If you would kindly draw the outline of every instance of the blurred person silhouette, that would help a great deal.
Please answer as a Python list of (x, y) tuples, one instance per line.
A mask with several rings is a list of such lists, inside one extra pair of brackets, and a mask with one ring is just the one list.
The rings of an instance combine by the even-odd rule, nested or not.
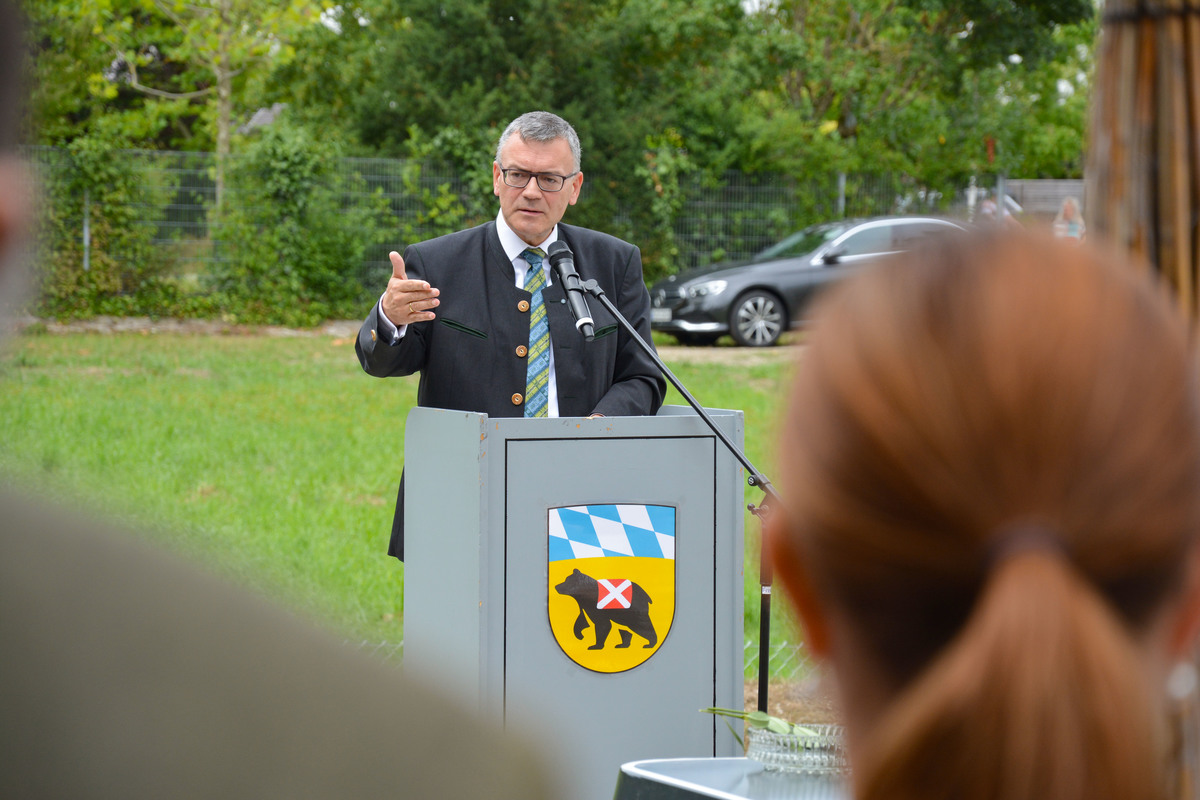
[(768, 547), (778, 576), (806, 628), (806, 643), (835, 677), (853, 770), (853, 794), (858, 799), (1132, 800), (1168, 797), (1170, 736), (1166, 708), (1196, 685), (1189, 655), (1196, 636), (1200, 601), (1196, 539), (1200, 518), (1200, 434), (1195, 357), (1187, 325), (1168, 298), (1133, 270), (1090, 248), (1045, 236), (993, 230), (945, 241), (896, 265), (862, 274), (823, 298), (796, 375), (781, 439), (783, 509), (771, 520)]
[[(561, 797), (529, 746), (413, 680), (247, 592), (231, 586), (153, 548), (131, 533), (21, 497), (11, 486), (0, 486), (0, 791), (2, 798), (323, 797), (506, 798)], [(18, 8), (9, 0), (0, 0), (0, 283), (0, 323), (17, 307), (31, 194), (17, 151), (20, 57), (24, 51)]]
[[(33, 203), (27, 171), (17, 151), (23, 124), (23, 101), (25, 94), (23, 60), (25, 51), (18, 7), (10, 0), (3, 0), (0, 4), (0, 324), (7, 324), (11, 314), (19, 307), (29, 283), (24, 255)], [(0, 328), (0, 334), (8, 332)]]
[(988, 196), (981, 202), (977, 221), (982, 225), (1003, 223), (1012, 227), (1020, 227), (1020, 223), (1016, 220), (1009, 206), (1011, 199), (1006, 195), (998, 201), (992, 196)]
[(1085, 238), (1086, 228), (1080, 210), (1078, 201), (1075, 197), (1067, 196), (1063, 201), (1059, 211), (1053, 223), (1053, 229), (1055, 236), (1062, 238), (1070, 238), (1081, 241)]
[(988, 222), (995, 222), (997, 215), (997, 205), (994, 199), (990, 197), (985, 197), (980, 206), (979, 214), (982, 220)]

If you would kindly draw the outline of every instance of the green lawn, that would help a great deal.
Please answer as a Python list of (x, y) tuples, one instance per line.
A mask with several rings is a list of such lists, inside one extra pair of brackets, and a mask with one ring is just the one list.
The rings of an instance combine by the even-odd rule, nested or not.
[[(25, 335), (12, 341), (0, 361), (0, 470), (6, 479), (127, 521), (238, 581), (270, 594), (351, 638), (376, 642), (401, 640), (403, 566), (384, 555), (402, 457), (405, 414), (415, 402), (416, 379), (373, 379), (359, 369), (351, 340), (325, 337), (118, 335)], [(748, 456), (763, 473), (775, 478), (771, 431), (780, 408), (789, 369), (785, 358), (765, 364), (668, 364), (704, 405), (745, 410)], [(747, 634), (757, 636), (757, 523), (747, 514), (746, 578)], [(776, 622), (773, 640), (796, 637), (789, 621)], [(761, 493), (748, 489), (747, 502), (759, 502)], [(667, 403), (684, 404), (672, 389)]]

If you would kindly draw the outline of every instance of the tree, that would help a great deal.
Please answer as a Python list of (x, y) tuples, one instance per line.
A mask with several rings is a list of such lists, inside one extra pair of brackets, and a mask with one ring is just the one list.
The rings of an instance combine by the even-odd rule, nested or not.
[[(896, 176), (896, 193), (951, 190), (980, 172), (1066, 177), (1079, 174), (1095, 13), (1090, 0), (967, 0), (771, 0), (753, 5), (740, 0), (362, 0), (326, 8), (318, 25), (316, 0), (267, 6), (262, 0), (82, 0), (33, 0), (40, 51), (38, 102), (50, 141), (67, 142), (81, 133), (109, 132), (140, 146), (228, 149), (233, 118), (258, 106), (287, 103), (287, 117), (353, 154), (409, 157), (404, 174), (440, 208), (436, 228), (480, 221), (494, 214), (489, 161), (502, 125), (534, 107), (555, 111), (575, 123), (584, 147), (585, 197), (567, 219), (639, 242), (652, 269), (671, 268), (677, 219), (695, 182), (720, 184), (727, 169), (786, 177), (796, 192), (770, 223), (780, 228), (833, 212), (830, 202), (814, 199), (838, 172)], [(455, 169), (464, 184), (432, 189), (413, 173), (434, 158)]]
[[(323, 24), (307, 26), (295, 39), (292, 59), (273, 62), (271, 70), (261, 72), (246, 84), (246, 95), (256, 106), (269, 107), (276, 103), (287, 103), (289, 117), (295, 122), (321, 129), (327, 137), (338, 139), (353, 152), (373, 156), (386, 154), (377, 144), (386, 136), (362, 136), (362, 117), (374, 114), (373, 104), (380, 101), (380, 87), (395, 87), (399, 77), (389, 72), (387, 55), (397, 40), (406, 36), (413, 23), (394, 0), (361, 0), (332, 7), (321, 16)], [(412, 119), (408, 124), (420, 124)]]
[(959, 51), (961, 57), (949, 59), (948, 67), (963, 64), (973, 69), (989, 68), (1007, 62), (1010, 56), (1017, 55), (1022, 63), (1033, 65), (1043, 60), (1057, 57), (1062, 52), (1056, 33), (1060, 26), (1078, 25), (1094, 19), (1096, 12), (1095, 0), (1024, 0), (1018, 3), (1011, 0), (903, 0), (902, 5), (919, 13), (943, 52)]
[[(836, 170), (927, 172), (948, 181), (986, 166), (984, 139), (1002, 140), (1015, 168), (1024, 168), (1015, 148), (1034, 147), (1038, 174), (1075, 168), (1069, 152), (1082, 133), (1085, 93), (1073, 76), (1088, 69), (1075, 52), (1083, 37), (1090, 54), (1091, 0), (1042, 0), (1018, 7), (1007, 0), (973, 0), (966, 6), (940, 0), (779, 0), (750, 11), (738, 0), (600, 0), (551, 3), (537, 0), (364, 0), (341, 9), (341, 29), (313, 28), (299, 57), (277, 74), (264, 102), (296, 96), (310, 120), (336, 121), (363, 151), (408, 154), (453, 140), (447, 160), (487, 172), (487, 152), (504, 121), (531, 107), (551, 108), (572, 120), (583, 137), (588, 178), (607, 173), (630, 185), (588, 195), (587, 206), (610, 218), (618, 207), (645, 210), (642, 181), (628, 182), (669, 141), (705, 176), (716, 177), (726, 168), (805, 175)], [(1053, 83), (1065, 79), (1080, 91), (1061, 105)]]
[[(110, 48), (94, 34), (99, 21), (92, 15), (80, 15), (77, 5), (56, 0), (37, 0), (26, 5), (31, 21), (30, 34), (35, 52), (31, 106), (39, 143), (64, 146), (81, 137), (95, 135), (108, 140), (128, 140), (151, 148), (176, 146), (180, 149), (197, 146), (191, 129), (197, 112), (187, 103), (162, 103), (153, 101), (109, 79), (113, 56)], [(165, 72), (154, 79), (167, 86), (173, 78)]]
[(1077, 77), (1089, 70), (1094, 10), (1089, 3), (1034, 3), (1027, 9), (1012, 9), (1013, 3), (976, 0), (968, 5), (978, 22), (959, 4), (892, 0), (780, 0), (754, 15), (760, 32), (740, 54), (756, 77), (756, 90), (738, 106), (738, 139), (743, 145), (742, 168), (760, 170), (782, 169), (797, 176), (830, 169), (845, 171), (901, 171), (938, 184), (951, 184), (988, 167), (985, 139), (1005, 142), (1004, 160), (1013, 170), (1031, 169), (1033, 174), (1069, 173), (1078, 169), (1087, 85)]
[(311, 0), (87, 0), (76, 3), (42, 1), (34, 18), (42, 35), (77, 36), (85, 30), (105, 51), (106, 61), (99, 61), (94, 44), (87, 47), (91, 69), (88, 79), (90, 91), (109, 102), (119, 100), (122, 89), (135, 92), (170, 106), (169, 117), (196, 111), (211, 124), (217, 161), (216, 178), (216, 205), (219, 210), (224, 192), (224, 164), (230, 151), (236, 108), (236, 95), (248, 76), (262, 67), (285, 62), (293, 57), (292, 39), (319, 18), (322, 6)]
[[(662, 168), (679, 166), (674, 158), (655, 158), (662, 140), (687, 149), (689, 136), (671, 132), (698, 102), (692, 96), (720, 105), (710, 80), (740, 36), (744, 13), (739, 0), (430, 0), (366, 0), (340, 10), (338, 31), (311, 30), (296, 60), (275, 73), (263, 101), (299, 95), (308, 99), (302, 112), (337, 121), (362, 150), (393, 155), (437, 155), (474, 177), (482, 195), (468, 203), (495, 213), (490, 190), (490, 155), (503, 125), (522, 112), (541, 108), (561, 114), (575, 125), (583, 143), (586, 202), (571, 210), (570, 220), (635, 238), (653, 253), (660, 230), (661, 195), (647, 193)], [(722, 141), (733, 125), (728, 121), (710, 139)]]

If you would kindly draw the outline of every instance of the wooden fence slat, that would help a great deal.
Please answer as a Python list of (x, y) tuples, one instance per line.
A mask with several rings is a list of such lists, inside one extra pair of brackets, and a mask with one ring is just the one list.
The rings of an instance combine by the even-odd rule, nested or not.
[[(1189, 171), (1185, 132), (1188, 124), (1184, 81), (1178, 79), (1185, 74), (1183, 51), (1183, 16), (1178, 14), (1168, 14), (1158, 21), (1156, 76), (1155, 80), (1158, 110), (1156, 125), (1157, 212), (1154, 221), (1159, 254), (1160, 269), (1177, 291), (1180, 307), (1191, 317), (1195, 311), (1194, 284), (1189, 256), (1190, 247), (1187, 175)], [(1166, 9), (1182, 10), (1182, 0), (1166, 0)]]

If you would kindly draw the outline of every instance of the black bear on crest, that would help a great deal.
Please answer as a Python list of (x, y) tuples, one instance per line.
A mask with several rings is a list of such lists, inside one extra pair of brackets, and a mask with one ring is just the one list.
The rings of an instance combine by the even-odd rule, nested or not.
[[(631, 582), (631, 604), (629, 608), (599, 608), (600, 599), (600, 582), (577, 569), (555, 588), (558, 593), (573, 598), (578, 604), (580, 610), (573, 629), (574, 636), (581, 641), (589, 622), (595, 627), (595, 644), (588, 646), (589, 651), (603, 649), (613, 624), (620, 626), (620, 641), (616, 648), (629, 648), (632, 638), (631, 631), (648, 640), (644, 648), (652, 648), (657, 644), (658, 638), (649, 616), (650, 596), (637, 584)], [(622, 583), (624, 579), (610, 581), (613, 585)]]

